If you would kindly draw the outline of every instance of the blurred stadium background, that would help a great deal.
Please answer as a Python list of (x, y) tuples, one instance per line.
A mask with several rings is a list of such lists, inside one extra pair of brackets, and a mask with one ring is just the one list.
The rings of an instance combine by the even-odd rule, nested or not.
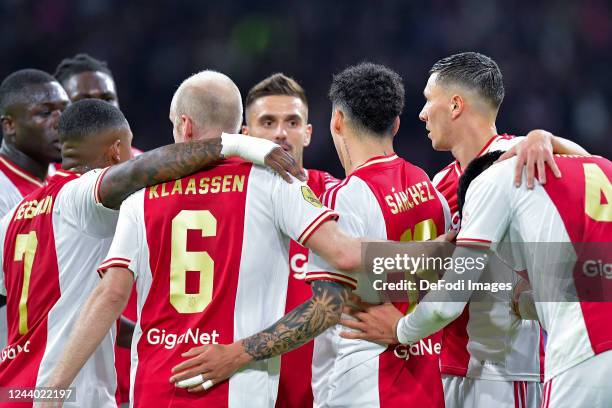
[(177, 85), (191, 73), (208, 68), (226, 73), (237, 83), (244, 95), (251, 86), (271, 73), (281, 71), (297, 79), (306, 88), (310, 109), (310, 120), (314, 127), (313, 141), (305, 156), (305, 166), (327, 170), (336, 176), (344, 176), (329, 135), (330, 104), (326, 96), (332, 75), (348, 65), (365, 60), (387, 64), (403, 76), (406, 88), (406, 105), (396, 143), (397, 152), (425, 169), (432, 175), (450, 160), (450, 153), (434, 153), (418, 115), (423, 103), (422, 93), (428, 70), (435, 61), (452, 53), (470, 50), (483, 52), (497, 61), (505, 77), (506, 95), (498, 121), (498, 132), (522, 134), (535, 127), (543, 128), (578, 142), (594, 153), (612, 157), (610, 108), (612, 104), (612, 5), (609, 0), (505, 1), (501, 0), (425, 1), (396, 0), (374, 1), (317, 1), (289, 0), (204, 2), (200, 1), (131, 2), (119, 0), (40, 0), (36, 1), (2, 0), (0, 31), (0, 76), (21, 68), (32, 67), (52, 72), (62, 58), (84, 51), (109, 63), (117, 84), (121, 107), (132, 125), (135, 146), (146, 150), (171, 142), (171, 127), (167, 117), (170, 100)]

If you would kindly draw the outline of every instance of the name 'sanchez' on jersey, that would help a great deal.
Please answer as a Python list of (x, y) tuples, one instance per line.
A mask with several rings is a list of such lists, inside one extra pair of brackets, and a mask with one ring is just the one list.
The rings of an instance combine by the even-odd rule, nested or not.
[(392, 214), (396, 214), (407, 211), (421, 204), (434, 199), (434, 195), (431, 190), (431, 185), (428, 183), (420, 182), (408, 187), (404, 191), (395, 192), (395, 188), (392, 188), (391, 194), (385, 196), (385, 202), (389, 207)]

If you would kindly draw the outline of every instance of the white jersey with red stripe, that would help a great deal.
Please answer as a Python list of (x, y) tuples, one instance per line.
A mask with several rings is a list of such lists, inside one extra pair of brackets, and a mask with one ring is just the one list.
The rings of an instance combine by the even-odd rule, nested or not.
[[(95, 270), (110, 245), (118, 215), (117, 211), (106, 209), (96, 199), (97, 186), (103, 171), (95, 170), (80, 176), (75, 173), (59, 170), (45, 185), (30, 194), (13, 210), (2, 219), (0, 230), (0, 241), (2, 248), (0, 279), (0, 292), (7, 295), (7, 309), (9, 333), (9, 345), (2, 350), (0, 366), (0, 384), (6, 387), (43, 387), (62, 354), (68, 336), (83, 306), (98, 282)], [(71, 385), (76, 387), (76, 403), (65, 403), (65, 406), (79, 406), (114, 407), (116, 383), (113, 355), (114, 330), (110, 330)]]
[[(330, 328), (315, 339), (315, 349), (313, 359), (313, 389), (316, 407), (404, 407), (413, 406), (444, 407), (438, 356), (440, 335), (436, 333), (411, 347), (401, 346), (385, 347), (371, 342), (342, 339), (339, 334), (346, 328), (338, 324)], [(374, 157), (359, 167), (341, 183), (327, 191), (323, 196), (324, 203), (338, 212), (340, 216), (339, 224), (344, 231), (354, 236), (375, 239), (406, 240), (409, 235), (414, 241), (433, 238), (446, 230), (450, 216), (444, 198), (436, 191), (426, 174), (421, 169), (394, 155), (381, 157)], [(379, 294), (373, 289), (369, 279), (364, 273), (348, 274), (334, 271), (317, 256), (313, 254), (308, 268), (307, 281), (322, 280), (336, 281), (351, 286), (358, 295), (368, 302), (380, 302)], [(409, 305), (397, 303), (397, 307), (405, 313)]]
[[(0, 218), (7, 214), (11, 209), (21, 201), (23, 197), (44, 184), (33, 175), (18, 166), (14, 163), (0, 155)], [(4, 348), (7, 344), (7, 335), (8, 331), (6, 311), (6, 306), (0, 306), (0, 350)]]
[(239, 160), (231, 159), (211, 168), (182, 179), (141, 190), (127, 199), (122, 205), (116, 234), (107, 258), (100, 268), (101, 272), (112, 266), (128, 267), (136, 278), (138, 317), (132, 345), (131, 400), (136, 407), (184, 407), (198, 405), (221, 407), (273, 407), (277, 396), (280, 357), (255, 362), (205, 393), (194, 394), (175, 387), (164, 373), (170, 373), (171, 368), (183, 361), (181, 354), (195, 346), (214, 343), (230, 343), (261, 331), (284, 315), (288, 280), (289, 246), (291, 238), (303, 244), (321, 224), (337, 217), (334, 212), (322, 206), (309, 187), (296, 181), (290, 184), (268, 170)]
[[(592, 269), (586, 269), (590, 263), (612, 264), (612, 252), (593, 243), (609, 243), (612, 236), (612, 162), (600, 157), (563, 157), (555, 156), (555, 160), (564, 177), (556, 179), (547, 167), (547, 183), (543, 186), (538, 183), (531, 191), (523, 187), (519, 189), (513, 186), (513, 170), (517, 159), (511, 159), (494, 165), (473, 180), (467, 192), (462, 227), (457, 239), (457, 245), (489, 247), (516, 270), (526, 270), (534, 293), (538, 317), (547, 333), (545, 379), (549, 380), (578, 364), (612, 348), (612, 326), (610, 322), (612, 303), (600, 301), (612, 298), (612, 282), (604, 267), (600, 273), (592, 273)], [(599, 300), (586, 296), (594, 286), (602, 296)], [(575, 294), (575, 301), (564, 295), (568, 293)]]
[[(441, 370), (443, 374), (492, 380), (513, 381), (541, 381), (543, 373), (543, 339), (538, 322), (520, 319), (511, 309), (511, 299), (500, 299), (504, 294), (483, 294), (483, 301), (468, 303), (460, 317), (443, 329), (443, 335), (441, 357)], [(452, 216), (452, 229), (459, 229), (459, 217), (457, 205), (457, 190), (459, 179), (462, 173), (458, 162), (454, 161), (433, 177), (433, 183), (448, 201)], [(499, 150), (506, 151), (521, 141), (523, 137), (514, 137), (506, 135), (498, 135), (491, 138), (478, 154), (480, 156), (488, 152)], [(505, 274), (503, 278), (490, 277), (490, 281), (498, 280), (509, 281), (519, 278), (511, 270), (500, 266), (495, 272)]]
[[(276, 408), (311, 408), (313, 404), (313, 395), (311, 386), (312, 372), (312, 358), (314, 341), (312, 340), (300, 347), (282, 355), (278, 394)], [(290, 245), (289, 256), (289, 267), (290, 271), (288, 279), (287, 296), (285, 308), (285, 314), (309, 299), (312, 295), (311, 286), (304, 281), (306, 275), (309, 250), (303, 246), (292, 240)], [(316, 196), (320, 197), (325, 191), (341, 182), (328, 173), (323, 171), (311, 169), (304, 169), (307, 176), (307, 184)]]

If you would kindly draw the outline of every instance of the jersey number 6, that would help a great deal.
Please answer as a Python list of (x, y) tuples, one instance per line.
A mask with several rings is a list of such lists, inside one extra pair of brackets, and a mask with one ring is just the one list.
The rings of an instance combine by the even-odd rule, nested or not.
[[(187, 236), (188, 230), (199, 230), (202, 237), (216, 236), (217, 221), (209, 210), (182, 210), (172, 219), (172, 236), (170, 270), (170, 302), (178, 313), (198, 313), (203, 311), (212, 299), (213, 285), (214, 261), (206, 251), (187, 251)], [(186, 276), (188, 271), (199, 272), (199, 288), (198, 293), (186, 293)]]

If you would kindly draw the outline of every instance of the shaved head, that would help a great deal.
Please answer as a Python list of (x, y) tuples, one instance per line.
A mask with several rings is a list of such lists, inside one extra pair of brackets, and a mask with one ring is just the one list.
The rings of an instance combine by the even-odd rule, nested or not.
[(183, 115), (190, 118), (198, 132), (202, 133), (212, 129), (230, 133), (238, 133), (242, 120), (242, 99), (238, 88), (230, 78), (218, 72), (207, 70), (193, 75), (184, 81), (178, 88), (173, 97), (170, 109), (170, 118), (176, 127)]

